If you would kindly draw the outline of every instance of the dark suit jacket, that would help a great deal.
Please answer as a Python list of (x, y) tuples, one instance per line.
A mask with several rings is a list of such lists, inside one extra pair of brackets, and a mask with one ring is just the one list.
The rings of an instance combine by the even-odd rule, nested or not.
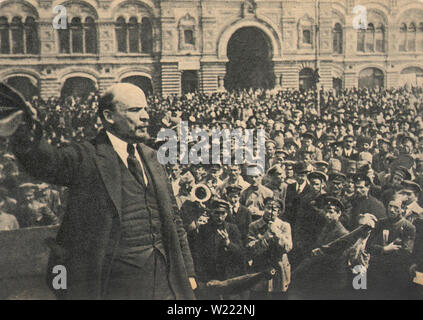
[(239, 230), (235, 224), (224, 222), (223, 229), (227, 231), (229, 237), (230, 243), (228, 247), (224, 249), (224, 242), (220, 240), (220, 237), (217, 232), (217, 228), (210, 220), (209, 223), (200, 226), (198, 231), (192, 231), (195, 235), (195, 239), (192, 247), (195, 252), (195, 268), (200, 281), (205, 282), (212, 280), (224, 280), (245, 274), (245, 263), (244, 248)]
[[(60, 264), (67, 268), (67, 289), (60, 297), (70, 299), (100, 299), (106, 291), (109, 275), (117, 246), (120, 238), (120, 225), (122, 201), (121, 194), (121, 175), (119, 167), (119, 157), (113, 148), (104, 130), (94, 141), (81, 143), (58, 149), (48, 144), (43, 139), (32, 144), (31, 149), (23, 152), (19, 145), (24, 138), (12, 139), (13, 147), (18, 158), (27, 171), (35, 177), (56, 185), (63, 185), (69, 187), (69, 199), (67, 208), (56, 239), (57, 246), (52, 250), (49, 261), (48, 279), (50, 287), (55, 274), (51, 272), (51, 267)], [(156, 152), (143, 144), (139, 144), (138, 149), (141, 153), (146, 168), (150, 173), (157, 197), (162, 225), (162, 236), (169, 266), (169, 281), (177, 299), (193, 299), (194, 297), (188, 278), (194, 275), (193, 263), (185, 232), (165, 170), (158, 162)]]

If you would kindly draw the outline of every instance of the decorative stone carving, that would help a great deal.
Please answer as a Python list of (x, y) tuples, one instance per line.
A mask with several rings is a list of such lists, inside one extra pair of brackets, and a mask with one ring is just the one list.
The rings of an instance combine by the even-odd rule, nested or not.
[(244, 2), (242, 4), (242, 17), (255, 16), (256, 14), (257, 5), (255, 1), (253, 0), (244, 0)]
[(179, 33), (179, 49), (182, 50), (186, 50), (195, 49), (196, 47), (196, 21), (194, 17), (193, 17), (188, 13), (183, 17), (181, 18), (178, 25)]

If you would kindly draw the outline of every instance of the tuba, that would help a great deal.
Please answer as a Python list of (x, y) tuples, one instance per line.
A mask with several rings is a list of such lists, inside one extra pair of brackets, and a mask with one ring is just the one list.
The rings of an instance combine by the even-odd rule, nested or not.
[(211, 190), (210, 189), (207, 185), (203, 184), (196, 184), (192, 189), (191, 194), (191, 198), (198, 202), (202, 204), (206, 202), (211, 198), (212, 194)]

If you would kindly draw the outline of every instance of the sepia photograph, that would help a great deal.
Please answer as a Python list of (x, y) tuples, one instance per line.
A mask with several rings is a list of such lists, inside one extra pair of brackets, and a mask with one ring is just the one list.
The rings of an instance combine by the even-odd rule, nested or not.
[(256, 317), (259, 300), (423, 300), (423, 0), (0, 0), (0, 300), (208, 300), (213, 305), (168, 303), (162, 312), (169, 316), (242, 315)]

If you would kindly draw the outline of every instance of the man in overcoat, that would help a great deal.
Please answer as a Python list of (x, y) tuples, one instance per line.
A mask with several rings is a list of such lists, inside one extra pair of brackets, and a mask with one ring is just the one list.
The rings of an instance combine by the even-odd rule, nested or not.
[(35, 110), (29, 106), (33, 117), (26, 117), (26, 123), (20, 127), (11, 139), (13, 150), (20, 162), (32, 176), (50, 183), (69, 187), (69, 198), (68, 205), (55, 241), (50, 242), (51, 251), (47, 273), (48, 283), (51, 287), (55, 275), (53, 266), (62, 265), (66, 268), (67, 289), (54, 290), (58, 297), (68, 299), (193, 299), (196, 286), (192, 259), (185, 232), (165, 169), (159, 162), (157, 153), (143, 143), (148, 137), (149, 116), (146, 110), (147, 102), (143, 91), (134, 85), (121, 83), (111, 86), (100, 99), (98, 113), (104, 128), (94, 140), (58, 149), (48, 144), (42, 137), (42, 129), (37, 119)]

